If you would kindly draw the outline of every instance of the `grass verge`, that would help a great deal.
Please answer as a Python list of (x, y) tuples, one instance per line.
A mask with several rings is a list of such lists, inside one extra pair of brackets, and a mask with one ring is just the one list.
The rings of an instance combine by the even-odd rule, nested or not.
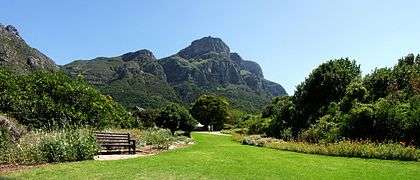
[(190, 147), (167, 152), (158, 155), (133, 159), (112, 161), (88, 161), (48, 165), (42, 167), (4, 174), (5, 177), (28, 179), (141, 179), (418, 179), (420, 170), (420, 162), (415, 162), (367, 159), (323, 156), (306, 154), (249, 146), (245, 146), (233, 141), (230, 136), (223, 136), (193, 133), (196, 144)]

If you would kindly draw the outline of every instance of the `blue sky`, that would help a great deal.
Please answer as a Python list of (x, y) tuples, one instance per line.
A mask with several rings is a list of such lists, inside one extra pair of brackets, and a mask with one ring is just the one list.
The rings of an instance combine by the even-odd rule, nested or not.
[(29, 44), (47, 54), (59, 64), (66, 64), (75, 59), (88, 59), (100, 56), (116, 56), (123, 53), (140, 49), (150, 49), (159, 58), (168, 56), (189, 45), (191, 41), (209, 35), (222, 38), (230, 47), (232, 51), (237, 52), (244, 58), (258, 62), (263, 68), (266, 78), (282, 84), (291, 95), (298, 84), (319, 64), (333, 58), (346, 57), (354, 58), (360, 64), (364, 73), (368, 73), (375, 67), (393, 66), (397, 59), (411, 52), (420, 53), (420, 1), (354, 0), (350, 1), (318, 0), (309, 1), (299, 0), (292, 1), (280, 0), (154, 0), (147, 1), (137, 0), (78, 0), (68, 1), (46, 0), (38, 1), (16, 0), (2, 0), (0, 8), (0, 23), (15, 25)]

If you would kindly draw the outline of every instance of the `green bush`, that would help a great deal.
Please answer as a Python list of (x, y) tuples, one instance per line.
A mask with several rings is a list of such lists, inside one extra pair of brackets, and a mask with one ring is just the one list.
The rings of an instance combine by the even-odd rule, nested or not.
[(334, 122), (333, 117), (330, 115), (326, 115), (322, 117), (321, 117), (316, 124), (311, 125), (311, 127), (305, 130), (300, 133), (299, 138), (300, 140), (313, 143), (324, 142), (334, 142), (339, 140), (341, 136), (340, 128), (339, 128), (338, 124)]
[(148, 109), (136, 108), (132, 113), (134, 117), (136, 120), (133, 126), (133, 127), (140, 128), (152, 128), (156, 126), (155, 121), (159, 114), (159, 110), (155, 109)]
[(6, 128), (2, 127), (0, 127), (0, 149), (3, 149), (7, 147), (12, 140), (11, 141), (11, 136), (9, 132)]
[(32, 128), (36, 128), (57, 129), (69, 126), (91, 126), (97, 128), (110, 127), (108, 126), (128, 127), (132, 125), (133, 119), (125, 109), (119, 104), (114, 101), (111, 97), (103, 95), (97, 90), (81, 79), (72, 79), (61, 72), (47, 72), (39, 71), (23, 75), (17, 75), (0, 69), (0, 111), (8, 113), (17, 119), (19, 123)]
[(90, 130), (82, 129), (76, 130), (66, 130), (51, 132), (45, 132), (41, 131), (35, 132), (31, 132), (25, 135), (15, 143), (10, 143), (1, 150), (5, 153), (0, 154), (0, 164), (6, 163), (8, 164), (12, 163), (23, 164), (35, 164), (49, 162), (59, 162), (76, 161), (92, 159), (99, 149), (98, 149), (94, 135)]
[(168, 149), (174, 140), (174, 136), (172, 134), (170, 130), (160, 129), (150, 129), (143, 131), (143, 133), (141, 139), (146, 145), (151, 145), (156, 148), (161, 149)]
[(98, 153), (98, 149), (95, 138), (91, 132), (86, 130), (68, 130), (66, 131), (51, 133), (48, 135), (41, 138), (39, 146), (42, 156), (47, 162), (54, 162), (77, 161), (89, 159), (93, 159), (93, 156)]
[(240, 127), (243, 127), (247, 129), (247, 134), (265, 134), (267, 131), (269, 127), (271, 120), (270, 118), (261, 118), (261, 116), (251, 115), (247, 115), (249, 116), (244, 117), (244, 120), (241, 122), (242, 126)]

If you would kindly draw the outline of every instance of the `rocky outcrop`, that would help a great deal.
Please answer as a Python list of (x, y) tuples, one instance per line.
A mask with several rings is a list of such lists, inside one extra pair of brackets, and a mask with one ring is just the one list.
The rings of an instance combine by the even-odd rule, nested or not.
[(58, 69), (54, 61), (36, 49), (31, 47), (23, 40), (19, 34), (18, 30), (14, 27), (10, 25), (6, 26), (0, 24), (0, 67), (5, 68), (12, 71), (23, 73), (29, 71), (40, 69), (49, 70), (54, 70)]
[(198, 40), (193, 41), (190, 46), (180, 51), (177, 55), (178, 55), (183, 58), (188, 59), (208, 59), (208, 57), (202, 57), (209, 54), (218, 54), (222, 55), (227, 56), (229, 55), (230, 51), (229, 47), (219, 38), (214, 38), (210, 36), (209, 37), (205, 37)]
[(230, 52), (230, 48), (219, 38), (205, 37), (198, 40), (193, 41), (191, 45), (172, 56), (159, 60), (160, 63), (165, 71), (169, 83), (173, 85), (186, 82), (192, 82), (206, 89), (232, 84), (237, 85), (244, 85), (259, 93), (267, 93), (272, 96), (286, 95), (285, 90), (278, 84), (265, 80), (263, 74), (261, 67), (255, 62), (241, 59), (243, 58), (239, 54)]
[(192, 102), (199, 96), (206, 93), (211, 93), (229, 97), (235, 107), (247, 110), (257, 110), (270, 101), (272, 97), (286, 94), (285, 90), (278, 84), (264, 79), (263, 73), (261, 67), (256, 63), (252, 61), (244, 60), (239, 54), (230, 52), (230, 49), (221, 39), (212, 37), (206, 37), (193, 41), (190, 45), (171, 56), (157, 60), (151, 51), (145, 50), (141, 50), (124, 54), (120, 56), (108, 58), (102, 57), (91, 60), (75, 61), (62, 67), (64, 71), (73, 76), (82, 75), (90, 82), (98, 87), (104, 92), (112, 96), (118, 101), (128, 106), (151, 107), (159, 107), (160, 101), (180, 101), (187, 104)]

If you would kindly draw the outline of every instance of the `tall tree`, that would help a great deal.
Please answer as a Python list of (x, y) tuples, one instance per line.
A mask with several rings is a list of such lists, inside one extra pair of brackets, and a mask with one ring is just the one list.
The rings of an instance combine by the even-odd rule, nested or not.
[(177, 130), (182, 130), (186, 132), (188, 134), (193, 130), (197, 123), (197, 121), (193, 119), (191, 115), (187, 109), (177, 104), (173, 103), (172, 103), (165, 106), (167, 107), (162, 108), (158, 115), (156, 119), (156, 124), (158, 127), (167, 128), (173, 133)]
[(228, 121), (229, 117), (229, 104), (227, 100), (225, 98), (217, 96), (209, 95), (204, 95), (200, 97), (199, 97), (192, 107), (191, 112), (192, 116), (196, 119), (202, 124), (206, 126), (210, 126), (209, 125), (213, 126), (214, 130), (220, 130), (222, 129), (225, 122)]

